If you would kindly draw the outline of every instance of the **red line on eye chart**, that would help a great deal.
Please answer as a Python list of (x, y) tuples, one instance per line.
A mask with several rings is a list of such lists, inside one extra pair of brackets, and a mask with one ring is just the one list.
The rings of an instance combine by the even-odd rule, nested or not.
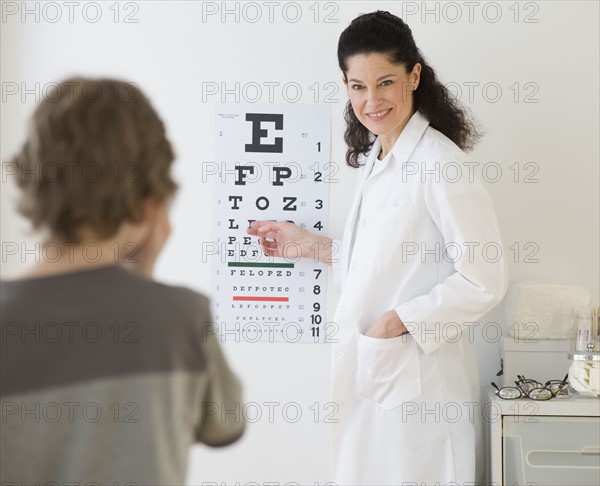
[(233, 300), (236, 301), (265, 301), (284, 302), (288, 302), (290, 298), (286, 297), (274, 297), (252, 296), (233, 296)]

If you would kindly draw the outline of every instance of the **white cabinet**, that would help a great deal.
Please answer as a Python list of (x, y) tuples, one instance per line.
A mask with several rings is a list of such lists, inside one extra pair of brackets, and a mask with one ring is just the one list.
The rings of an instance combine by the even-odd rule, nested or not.
[(528, 486), (534, 484), (538, 486), (591, 485), (598, 486), (600, 482), (600, 399), (575, 397), (568, 399), (554, 399), (547, 401), (535, 401), (527, 399), (502, 400), (490, 389), (487, 396), (488, 401), (484, 406), (484, 414), (487, 424), (488, 452), (487, 476), (489, 485)]

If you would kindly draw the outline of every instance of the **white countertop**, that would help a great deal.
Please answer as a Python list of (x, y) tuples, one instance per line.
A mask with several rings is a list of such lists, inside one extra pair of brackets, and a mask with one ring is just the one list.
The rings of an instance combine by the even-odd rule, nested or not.
[(487, 392), (488, 403), (484, 407), (484, 416), (491, 420), (501, 415), (515, 415), (524, 416), (547, 415), (592, 416), (600, 417), (600, 398), (583, 397), (576, 394), (569, 398), (553, 398), (549, 400), (541, 401), (523, 398), (512, 400), (507, 400), (499, 398), (495, 393), (496, 389), (489, 385)]

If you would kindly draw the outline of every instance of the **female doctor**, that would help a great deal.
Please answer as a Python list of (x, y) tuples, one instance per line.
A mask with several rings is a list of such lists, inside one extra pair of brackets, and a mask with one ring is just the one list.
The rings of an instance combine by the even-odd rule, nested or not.
[(463, 111), (452, 99), (416, 46), (410, 28), (399, 18), (387, 12), (379, 11), (358, 16), (341, 34), (338, 46), (338, 59), (349, 98), (346, 114), (347, 163), (359, 171), (357, 191), (348, 215), (342, 241), (315, 235), (290, 222), (255, 221), (246, 232), (257, 237), (265, 254), (285, 258), (314, 257), (318, 245), (317, 259), (333, 266), (334, 281), (340, 284), (341, 294), (333, 321), (340, 327), (332, 352), (332, 399), (342, 404), (340, 420), (333, 428), (334, 481), (339, 485), (476, 484), (481, 480), (483, 449), (478, 371), (472, 340), (482, 329), (477, 320), (497, 305), (506, 292), (507, 274), (501, 248), (500, 234), (492, 201), (483, 186), (466, 170), (464, 149), (471, 148), (478, 134)]

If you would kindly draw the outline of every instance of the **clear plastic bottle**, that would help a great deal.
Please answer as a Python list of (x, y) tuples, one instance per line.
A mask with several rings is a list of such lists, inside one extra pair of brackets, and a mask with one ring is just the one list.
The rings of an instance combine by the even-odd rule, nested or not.
[(576, 351), (586, 352), (589, 351), (588, 344), (595, 345), (596, 337), (595, 335), (592, 339), (591, 332), (592, 332), (591, 325), (591, 308), (587, 306), (576, 308), (575, 312), (576, 316), (577, 331), (576, 340)]

